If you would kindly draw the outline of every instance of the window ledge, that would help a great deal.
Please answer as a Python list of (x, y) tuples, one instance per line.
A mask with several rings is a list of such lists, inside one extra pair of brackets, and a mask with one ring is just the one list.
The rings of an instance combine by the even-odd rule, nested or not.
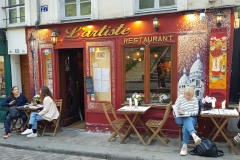
[(21, 27), (25, 27), (27, 25), (24, 23), (15, 23), (13, 24), (8, 24), (7, 28)]
[(177, 7), (163, 7), (165, 8), (153, 9), (148, 9), (136, 10), (135, 13), (137, 15), (146, 14), (150, 14), (163, 13), (176, 12), (177, 11)]
[[(150, 103), (148, 104), (141, 104), (141, 106), (151, 106), (153, 108), (162, 108), (166, 107), (169, 103), (160, 103), (162, 104), (158, 103)], [(126, 103), (122, 103), (121, 106), (124, 106), (129, 105), (128, 102), (124, 102)]]
[(87, 21), (91, 20), (91, 19), (90, 15), (89, 17), (77, 17), (63, 18), (62, 17), (61, 22), (65, 22), (74, 21), (79, 21), (77, 22), (82, 21)]

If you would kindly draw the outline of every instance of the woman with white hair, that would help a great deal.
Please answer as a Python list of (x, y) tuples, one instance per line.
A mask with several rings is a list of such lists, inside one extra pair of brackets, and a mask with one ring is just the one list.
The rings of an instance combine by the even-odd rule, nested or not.
[(201, 143), (201, 139), (196, 135), (196, 131), (194, 127), (197, 123), (197, 119), (196, 117), (198, 114), (199, 107), (198, 104), (198, 100), (195, 96), (194, 98), (194, 88), (190, 87), (186, 87), (184, 90), (184, 91), (183, 95), (179, 96), (176, 101), (175, 104), (177, 108), (177, 111), (179, 115), (183, 115), (185, 116), (177, 117), (176, 116), (175, 122), (178, 124), (183, 126), (182, 132), (183, 134), (183, 145), (180, 152), (180, 155), (184, 156), (187, 155), (188, 151), (187, 150), (187, 145), (189, 142), (190, 135), (192, 136), (195, 143), (197, 145)]

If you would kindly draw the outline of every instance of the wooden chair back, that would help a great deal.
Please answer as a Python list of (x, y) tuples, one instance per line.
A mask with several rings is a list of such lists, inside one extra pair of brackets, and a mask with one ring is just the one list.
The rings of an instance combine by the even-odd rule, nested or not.
[(61, 132), (61, 129), (59, 125), (60, 123), (62, 108), (62, 99), (58, 99), (60, 100), (55, 100), (56, 106), (59, 112), (59, 116), (58, 118), (51, 121), (50, 123), (54, 124), (53, 125), (52, 127), (50, 124), (52, 131), (52, 132), (47, 131), (48, 123), (47, 125), (48, 121), (44, 121), (45, 123), (44, 129), (43, 130), (42, 135), (50, 135), (55, 136), (58, 129), (60, 129)]
[[(109, 123), (113, 130), (113, 135), (112, 133), (111, 137), (107, 140), (110, 141), (116, 137), (118, 134), (120, 138), (122, 141), (123, 137), (123, 135), (122, 137), (121, 132), (124, 128), (125, 122), (126, 124), (126, 119), (122, 119), (117, 117), (111, 102), (107, 102), (102, 105), (104, 113)], [(113, 119), (112, 116), (110, 118), (110, 114), (114, 115), (113, 116)]]
[(168, 118), (170, 114), (172, 106), (172, 102), (170, 102), (166, 107), (166, 108), (162, 121), (163, 126), (164, 125)]
[(57, 99), (59, 100), (55, 100), (56, 105), (59, 112), (59, 117), (60, 117), (62, 110), (62, 99)]
[[(117, 118), (116, 114), (114, 110), (111, 102), (107, 102), (105, 103), (104, 103), (102, 107), (103, 107), (103, 110), (106, 117), (109, 122), (109, 123), (117, 119)], [(109, 112), (113, 115), (114, 119), (114, 120), (111, 119), (109, 115)]]

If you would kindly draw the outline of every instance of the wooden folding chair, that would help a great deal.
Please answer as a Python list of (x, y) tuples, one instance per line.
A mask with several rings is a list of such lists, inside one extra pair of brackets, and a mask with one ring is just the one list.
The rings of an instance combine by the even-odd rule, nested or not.
[(58, 128), (61, 132), (62, 130), (59, 125), (61, 116), (62, 108), (62, 99), (58, 99), (60, 100), (55, 100), (55, 102), (59, 112), (59, 116), (58, 118), (53, 120), (50, 122), (45, 120), (42, 122), (44, 122), (43, 126), (44, 125), (43, 127), (42, 136), (45, 135), (50, 135), (55, 136), (57, 131), (58, 131)]
[(147, 143), (145, 144), (149, 145), (154, 138), (155, 137), (157, 137), (160, 141), (161, 142), (165, 145), (168, 146), (168, 144), (167, 143), (171, 141), (167, 138), (167, 137), (162, 131), (162, 129), (166, 121), (169, 116), (171, 109), (171, 104), (173, 103), (169, 103), (166, 107), (166, 109), (162, 120), (151, 120), (151, 119), (146, 122), (146, 126), (151, 130), (153, 134), (150, 137)]
[[(118, 135), (119, 135), (120, 139), (123, 140), (123, 136), (121, 135), (121, 131), (123, 130), (126, 123), (127, 122), (126, 119), (121, 119), (117, 117), (115, 112), (114, 110), (111, 102), (107, 102), (105, 103), (104, 103), (102, 107), (103, 107), (103, 110), (106, 117), (114, 132), (113, 133), (109, 139), (108, 140), (109, 142)], [(109, 115), (109, 111), (113, 116), (112, 120)]]
[[(11, 126), (12, 124), (11, 131), (16, 131), (17, 134), (20, 134), (21, 132), (21, 128), (23, 125), (21, 120), (21, 116), (20, 118), (14, 119), (11, 120)], [(20, 126), (18, 129), (17, 126), (19, 122)]]

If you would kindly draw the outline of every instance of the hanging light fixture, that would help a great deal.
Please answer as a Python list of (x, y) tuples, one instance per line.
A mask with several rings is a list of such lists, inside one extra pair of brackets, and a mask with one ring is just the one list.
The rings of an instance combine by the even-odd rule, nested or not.
[(223, 16), (222, 12), (218, 11), (216, 14), (217, 22), (216, 21), (216, 26), (219, 27), (222, 25), (223, 17)]
[(60, 34), (60, 30), (58, 28), (54, 30), (50, 36), (52, 44), (55, 45), (56, 44), (58, 39), (58, 35)]
[(155, 31), (158, 31), (159, 27), (159, 22), (158, 18), (155, 17), (153, 20), (153, 27)]

